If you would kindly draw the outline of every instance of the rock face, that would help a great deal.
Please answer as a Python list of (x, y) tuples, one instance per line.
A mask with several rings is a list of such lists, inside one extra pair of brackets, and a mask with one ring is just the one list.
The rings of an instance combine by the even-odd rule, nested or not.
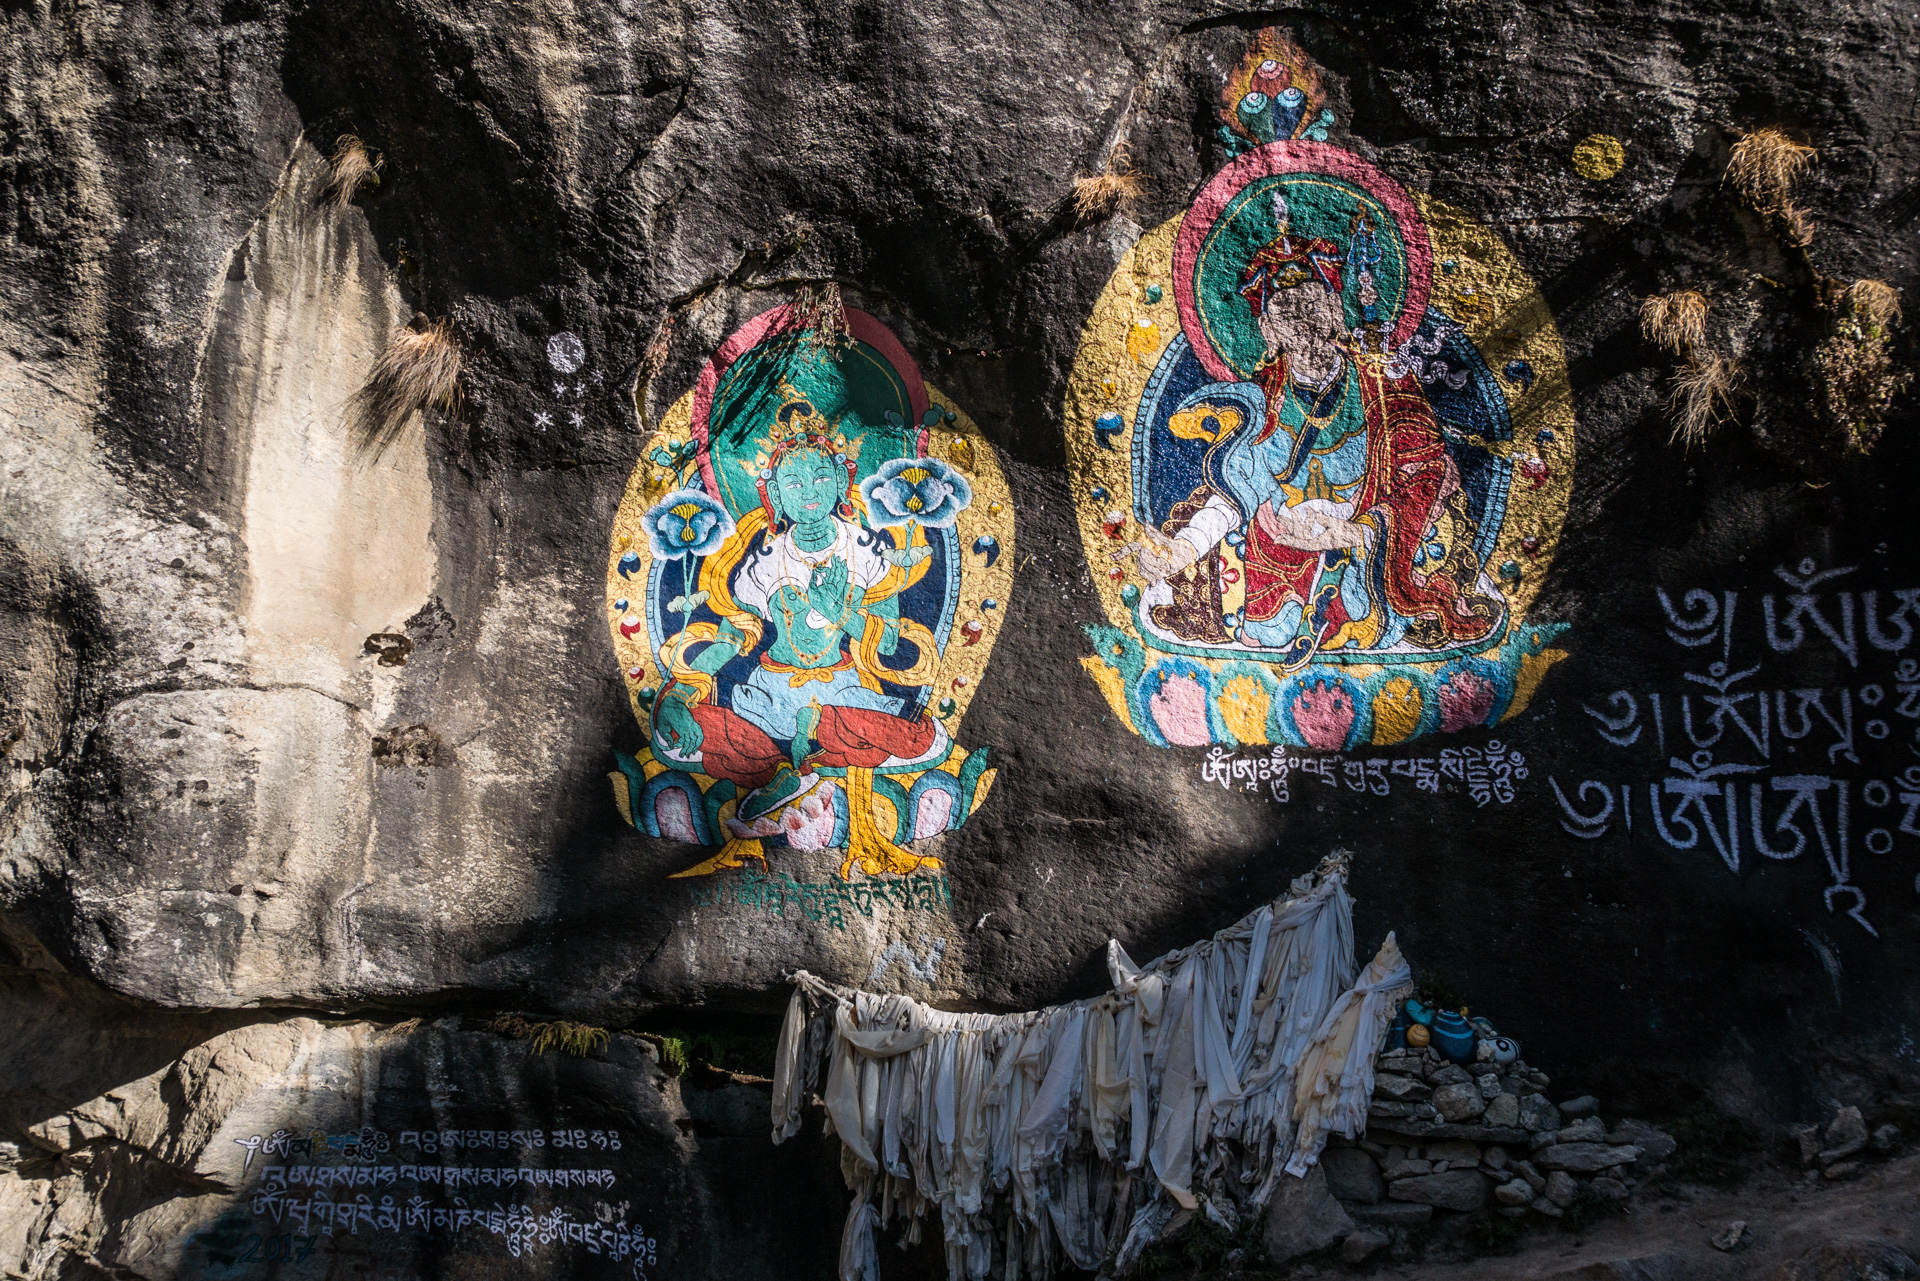
[[(1778, 3), (1374, 4), (1255, 14), (1178, 0), (1026, 5), (585, 0), (130, 3), (0, 10), (0, 952), (19, 1014), (7, 1031), (0, 1250), (22, 1276), (68, 1265), (153, 1276), (245, 1254), (230, 1221), (274, 1131), (632, 1134), (613, 1186), (568, 1187), (567, 1214), (632, 1225), (685, 1272), (719, 1274), (700, 1233), (737, 1245), (736, 1276), (818, 1259), (843, 1208), (831, 1163), (768, 1166), (795, 1218), (734, 1223), (716, 1171), (750, 1101), (680, 1103), (635, 1041), (565, 1063), (443, 1020), (518, 1009), (618, 1028), (674, 1013), (771, 1020), (793, 969), (967, 1009), (1025, 1008), (1099, 989), (1109, 937), (1145, 957), (1205, 936), (1340, 846), (1351, 849), (1363, 952), (1392, 928), (1423, 980), (1442, 973), (1528, 1033), (1536, 1063), (1620, 1055), (1813, 1099), (1811, 1046), (1851, 1038), (1888, 1055), (1920, 1013), (1911, 824), (1916, 563), (1913, 331), (1874, 281), (1913, 298), (1919, 142), (1909, 109), (1920, 21), (1908, 7), (1844, 0), (1814, 22)], [(1459, 1068), (1384, 1088), (1371, 1124), (1408, 1141), (1530, 1147), (1571, 1120), (1531, 1083), (1490, 1094)], [(1733, 148), (1767, 125), (1820, 152), (1793, 190), (1754, 188)], [(640, 520), (694, 494), (725, 496), (723, 548), (702, 561)], [(381, 364), (445, 320), (463, 364), (447, 398)], [(832, 547), (800, 545), (779, 462), (821, 463)], [(1654, 1147), (1602, 1131), (1519, 1164), (1599, 1173)], [(1488, 1176), (1410, 1159), (1389, 1193), (1483, 1200)], [(406, 1237), (406, 1258), (494, 1259), (492, 1228)], [(1643, 300), (1698, 293), (1701, 329), (1641, 331)], [(1843, 1173), (1870, 1134), (1859, 1114), (1808, 1158)], [(393, 1036), (318, 1019), (429, 1019)]]
[[(445, 1020), (408, 1030), (290, 1018), (263, 1022), (138, 1011), (67, 979), (13, 975), (0, 988), (8, 1024), (24, 1033), (10, 1057), (0, 1110), (25, 1141), (9, 1147), (9, 1172), (0, 1181), (0, 1261), (13, 1276), (69, 1276), (63, 1257), (127, 1276), (208, 1276), (260, 1261), (299, 1265), (316, 1252), (339, 1267), (356, 1258), (417, 1275), (442, 1267), (471, 1274), (523, 1262), (545, 1275), (631, 1275), (633, 1269), (739, 1276), (826, 1275), (834, 1264), (832, 1235), (815, 1232), (810, 1211), (838, 1218), (839, 1197), (818, 1144), (775, 1149), (768, 1138), (766, 1091), (746, 1084), (699, 1090), (662, 1072), (653, 1046), (622, 1035), (588, 1057), (533, 1053), (526, 1043)], [(736, 1196), (739, 1185), (788, 1184), (783, 1205), (750, 1204)]]

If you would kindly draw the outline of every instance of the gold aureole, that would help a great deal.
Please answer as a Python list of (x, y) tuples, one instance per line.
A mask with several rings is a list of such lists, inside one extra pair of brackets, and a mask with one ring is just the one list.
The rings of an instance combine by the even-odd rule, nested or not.
[[(1570, 500), (1575, 456), (1575, 418), (1563, 344), (1550, 310), (1535, 283), (1497, 234), (1459, 209), (1415, 191), (1412, 198), (1428, 228), (1436, 265), (1451, 259), (1457, 264), (1454, 273), (1435, 277), (1471, 287), (1484, 302), (1479, 317), (1458, 316), (1506, 396), (1513, 429), (1510, 442), (1485, 442), (1488, 450), (1516, 462), (1505, 522), (1487, 565), (1496, 568), (1510, 559), (1522, 568), (1519, 583), (1500, 582), (1517, 624), (1524, 622), (1552, 560)], [(1529, 456), (1541, 457), (1550, 475), (1537, 489), (1517, 468)], [(1525, 392), (1502, 372), (1514, 360), (1526, 361), (1535, 377)], [(1529, 536), (1539, 539), (1534, 554), (1526, 554), (1521, 543)], [(1542, 429), (1554, 434), (1551, 444), (1537, 440)]]
[[(955, 421), (929, 433), (928, 452), (964, 472), (973, 487), (973, 502), (956, 518), (955, 533), (962, 566), (960, 598), (946, 646), (932, 675), (928, 712), (934, 716), (943, 698), (955, 701), (953, 714), (940, 719), (953, 738), (978, 688), (1007, 611), (1015, 563), (1015, 527), (1010, 493), (994, 452), (973, 421), (944, 394), (930, 385), (926, 388), (929, 404), (955, 414)], [(617, 599), (629, 600), (628, 614), (644, 619), (645, 598), (654, 558), (641, 522), (648, 508), (677, 486), (675, 477), (646, 458), (654, 448), (690, 442), (692, 393), (686, 393), (668, 409), (657, 432), (644, 439), (640, 459), (631, 473), (611, 533), (604, 606), (630, 706), (644, 734), (651, 734), (650, 716), (636, 698), (642, 687), (658, 690), (661, 683), (661, 656), (651, 652), (649, 635), (644, 626), (629, 637), (621, 635), (622, 612), (613, 608)], [(1001, 552), (991, 568), (971, 548), (985, 534), (997, 539)], [(618, 572), (619, 559), (629, 550), (639, 554), (640, 567), (624, 579)], [(981, 622), (980, 640), (968, 646), (964, 627), (971, 621)], [(984, 599), (997, 599), (998, 609), (982, 609)], [(645, 674), (637, 679), (630, 674), (635, 666), (644, 666)], [(985, 775), (977, 795), (985, 798)]]
[[(1499, 580), (1517, 627), (1522, 626), (1554, 556), (1571, 495), (1576, 429), (1564, 350), (1551, 312), (1533, 280), (1497, 235), (1463, 211), (1419, 192), (1409, 192), (1428, 230), (1435, 265), (1431, 305), (1465, 325), (1507, 400), (1513, 426), (1512, 441), (1482, 443), (1517, 464), (1506, 517), (1488, 564), (1490, 571), (1511, 560), (1522, 569), (1519, 583)], [(1127, 342), (1144, 319), (1170, 338), (1180, 330), (1173, 289), (1164, 287), (1160, 303), (1147, 303), (1146, 287), (1172, 281), (1172, 253), (1184, 212), (1148, 231), (1122, 259), (1098, 298), (1084, 327), (1064, 400), (1067, 454), (1081, 536), (1094, 572), (1093, 584), (1109, 623), (1138, 637), (1120, 591), (1128, 585), (1145, 588), (1131, 559), (1116, 561), (1113, 555), (1140, 536), (1133, 514), (1132, 465), (1134, 417), (1154, 364), (1132, 359)], [(1090, 426), (1101, 413), (1118, 412), (1125, 425), (1104, 448)], [(1549, 473), (1538, 487), (1517, 469), (1531, 455), (1545, 461)], [(1534, 378), (1526, 391), (1503, 371), (1516, 359), (1529, 364)], [(1113, 537), (1102, 527), (1105, 513), (1116, 508), (1129, 516)], [(1349, 673), (1361, 678), (1378, 667), (1351, 664)], [(1529, 536), (1538, 540), (1532, 555), (1521, 544)], [(1116, 580), (1106, 571), (1118, 563), (1125, 572)], [(1108, 497), (1094, 500), (1090, 491), (1105, 488)], [(1538, 440), (1542, 430), (1553, 433), (1549, 443)]]
[(1607, 134), (1596, 133), (1589, 135), (1576, 145), (1572, 154), (1573, 165), (1580, 175), (1591, 180), (1600, 181), (1611, 179), (1620, 172), (1625, 162), (1625, 148), (1619, 139)]

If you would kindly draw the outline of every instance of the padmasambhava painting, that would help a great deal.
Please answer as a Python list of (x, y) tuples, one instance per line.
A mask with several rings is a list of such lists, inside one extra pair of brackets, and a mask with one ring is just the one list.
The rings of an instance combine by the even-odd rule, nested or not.
[(1183, 213), (1145, 235), (1120, 262), (1084, 332), (1066, 402), (1069, 452), (1082, 531), (1110, 624), (1088, 628), (1097, 653), (1085, 662), (1119, 718), (1156, 744), (1288, 744), (1330, 751), (1496, 722), (1520, 710), (1557, 651), (1546, 647), (1562, 626), (1528, 624), (1524, 616), (1552, 557), (1572, 481), (1573, 423), (1561, 342), (1537, 289), (1494, 235), (1438, 201), (1410, 193), (1366, 160), (1324, 141), (1333, 114), (1321, 108), (1317, 71), (1298, 50), (1268, 32), (1227, 84), (1224, 136), (1232, 158)]
[(1011, 583), (1013, 523), (994, 452), (955, 405), (927, 386), (898, 340), (872, 316), (850, 308), (826, 336), (783, 305), (746, 324), (708, 362), (695, 389), (673, 406), (629, 482), (613, 533), (606, 598), (631, 705), (650, 743), (612, 775), (622, 816), (649, 835), (720, 847), (718, 854), (678, 875), (701, 875), (766, 857), (770, 848), (844, 851), (839, 875), (905, 873), (940, 862), (907, 846), (961, 825), (986, 796), (993, 779), (985, 749), (965, 750), (954, 738), (986, 664)]

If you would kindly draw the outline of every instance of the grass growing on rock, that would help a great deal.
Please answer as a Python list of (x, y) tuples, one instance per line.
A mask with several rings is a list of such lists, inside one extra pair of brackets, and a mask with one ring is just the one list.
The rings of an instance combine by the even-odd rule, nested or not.
[(1713, 430), (1730, 412), (1732, 395), (1740, 380), (1739, 366), (1725, 356), (1710, 354), (1696, 357), (1688, 362), (1675, 377), (1669, 408), (1673, 426), (1671, 440), (1689, 449), (1703, 444)]
[(1689, 290), (1648, 297), (1642, 301), (1639, 312), (1641, 334), (1650, 342), (1674, 355), (1685, 357), (1691, 355), (1703, 344), (1709, 307), (1706, 297), (1698, 291)]
[(1814, 238), (1812, 221), (1793, 202), (1794, 191), (1805, 170), (1817, 159), (1817, 149), (1794, 141), (1779, 129), (1765, 128), (1748, 132), (1734, 146), (1722, 180), (1757, 211), (1778, 221), (1791, 243), (1803, 248)]
[(395, 333), (377, 362), (368, 382), (349, 399), (351, 430), (358, 448), (376, 458), (399, 437), (411, 415), (429, 408), (453, 414), (460, 404), (460, 379), (463, 363), (461, 348), (448, 320), (416, 323)]
[(1891, 403), (1912, 381), (1912, 372), (1897, 368), (1892, 355), (1892, 329), (1901, 317), (1900, 292), (1878, 280), (1860, 280), (1847, 289), (1831, 332), (1815, 349), (1810, 359), (1824, 414), (1842, 434), (1851, 450), (1863, 454), (1871, 451), (1881, 435)]
[(1101, 221), (1116, 214), (1129, 212), (1145, 193), (1145, 185), (1141, 177), (1132, 171), (1127, 151), (1123, 147), (1116, 149), (1106, 169), (1098, 175), (1076, 179), (1072, 199), (1075, 218), (1082, 223)]
[(340, 137), (328, 161), (329, 176), (320, 193), (320, 204), (334, 211), (344, 210), (363, 187), (380, 185), (378, 172), (381, 163), (355, 134), (345, 134)]
[(600, 1027), (564, 1021), (532, 1022), (518, 1015), (501, 1015), (488, 1024), (490, 1031), (528, 1041), (533, 1052), (543, 1054), (557, 1049), (577, 1057), (584, 1057), (607, 1046), (610, 1040), (610, 1032)]

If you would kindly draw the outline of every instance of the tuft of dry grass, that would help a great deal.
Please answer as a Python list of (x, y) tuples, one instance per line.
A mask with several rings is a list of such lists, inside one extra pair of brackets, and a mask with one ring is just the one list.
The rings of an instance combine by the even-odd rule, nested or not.
[(382, 164), (355, 134), (341, 135), (329, 160), (329, 176), (321, 191), (320, 203), (333, 211), (344, 210), (363, 187), (380, 183), (378, 172)]
[(1072, 200), (1076, 219), (1082, 223), (1100, 221), (1117, 214), (1129, 212), (1145, 193), (1144, 180), (1132, 170), (1127, 150), (1124, 145), (1116, 148), (1104, 172), (1075, 180)]
[(805, 337), (806, 346), (813, 353), (830, 353), (851, 345), (852, 341), (847, 327), (843, 294), (837, 282), (829, 280), (802, 285), (790, 310), (792, 323)]
[(1700, 292), (1690, 290), (1648, 297), (1642, 301), (1639, 314), (1642, 336), (1657, 346), (1675, 355), (1690, 356), (1705, 341), (1705, 326), (1709, 308), (1707, 300)]
[(1723, 180), (1756, 210), (1777, 220), (1790, 243), (1803, 248), (1812, 242), (1815, 228), (1810, 217), (1793, 203), (1793, 192), (1805, 170), (1817, 159), (1817, 149), (1794, 141), (1777, 129), (1769, 128), (1750, 131), (1734, 145)]
[(1669, 407), (1673, 423), (1672, 441), (1690, 449), (1703, 443), (1731, 408), (1731, 396), (1741, 377), (1737, 364), (1725, 356), (1705, 355), (1692, 358), (1676, 376)]
[(409, 1035), (417, 1031), (423, 1025), (423, 1019), (417, 1016), (393, 1025), (386, 1029), (388, 1035)]
[(1817, 149), (1795, 142), (1778, 129), (1766, 128), (1749, 132), (1734, 145), (1723, 179), (1758, 209), (1765, 211), (1778, 211), (1789, 207), (1794, 188), (1804, 172), (1817, 159)]
[(1902, 318), (1901, 290), (1880, 280), (1864, 279), (1854, 282), (1844, 294), (1844, 308), (1870, 325), (1886, 327), (1898, 322)]
[(349, 401), (351, 431), (359, 450), (377, 458), (401, 433), (414, 412), (432, 409), (451, 414), (460, 404), (460, 378), (463, 361), (462, 350), (448, 320), (442, 319), (397, 330), (379, 359), (367, 383)]

